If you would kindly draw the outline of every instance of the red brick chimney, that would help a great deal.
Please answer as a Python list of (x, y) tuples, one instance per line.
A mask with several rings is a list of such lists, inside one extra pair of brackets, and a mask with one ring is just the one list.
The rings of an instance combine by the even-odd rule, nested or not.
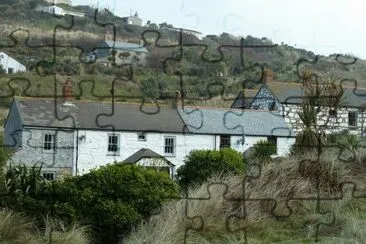
[(269, 69), (265, 69), (263, 72), (262, 79), (262, 83), (266, 83), (274, 81), (273, 80), (273, 71)]
[(64, 102), (71, 102), (73, 99), (73, 91), (72, 82), (70, 77), (69, 76), (64, 84), (63, 89), (63, 94)]

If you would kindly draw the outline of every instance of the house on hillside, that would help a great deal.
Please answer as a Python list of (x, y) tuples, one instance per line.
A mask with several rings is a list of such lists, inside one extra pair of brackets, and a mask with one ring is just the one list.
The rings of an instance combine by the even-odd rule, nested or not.
[(33, 10), (40, 12), (44, 12), (55, 15), (59, 16), (63, 16), (68, 15), (79, 17), (84, 17), (86, 13), (75, 11), (66, 10), (54, 4), (55, 5), (49, 6), (39, 5)]
[(140, 66), (146, 66), (147, 60), (148, 50), (142, 45), (117, 41), (105, 40), (101, 44), (98, 48), (88, 55), (87, 60), (89, 62), (101, 62), (111, 65), (113, 62), (113, 53), (114, 55), (115, 65), (130, 64)]
[(7, 74), (22, 72), (26, 72), (26, 66), (22, 64), (16, 60), (5, 53), (4, 52), (0, 52), (0, 64)]
[(124, 17), (122, 19), (123, 23), (133, 25), (141, 26), (142, 24), (142, 20), (138, 15), (136, 11), (134, 15), (130, 14), (130, 16)]
[[(286, 83), (273, 81), (273, 75), (272, 71), (265, 71), (264, 75), (263, 84), (259, 90), (255, 95), (240, 92), (232, 104), (231, 108), (247, 108), (257, 110), (269, 111), (284, 117), (286, 121), (293, 129), (297, 133), (302, 130), (303, 124), (298, 114), (301, 109), (301, 105), (305, 96), (305, 91), (302, 84), (294, 83)], [(326, 108), (318, 115), (317, 122), (319, 126), (325, 126), (325, 133), (338, 132), (343, 130), (347, 130), (351, 133), (359, 136), (363, 136), (365, 132), (365, 120), (366, 116), (365, 112), (366, 104), (366, 90), (353, 87), (343, 87), (344, 92), (341, 98), (341, 106), (336, 110), (330, 108)]]
[(82, 101), (72, 99), (70, 81), (65, 83), (63, 99), (15, 97), (13, 101), (4, 126), (5, 136), (5, 144), (15, 150), (10, 162), (32, 165), (36, 163), (44, 163), (43, 172), (47, 177), (56, 178), (66, 171), (74, 175), (80, 175), (88, 172), (92, 169), (115, 161), (122, 162), (138, 163), (149, 167), (161, 167), (163, 171), (168, 169), (172, 177), (176, 169), (182, 165), (185, 157), (191, 151), (195, 149), (205, 149), (218, 150), (225, 147), (230, 147), (243, 153), (260, 140), (271, 140), (277, 145), (277, 156), (285, 156), (289, 151), (291, 146), (295, 141), (295, 135), (283, 118), (266, 111), (248, 111), (243, 114), (241, 109), (225, 109), (164, 106), (148, 105), (141, 106), (141, 104)]

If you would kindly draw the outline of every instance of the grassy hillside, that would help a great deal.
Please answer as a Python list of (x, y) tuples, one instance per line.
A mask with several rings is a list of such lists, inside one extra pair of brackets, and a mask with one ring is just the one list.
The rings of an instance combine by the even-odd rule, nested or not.
[[(122, 77), (127, 80), (124, 92), (138, 96), (140, 82), (149, 78), (156, 80), (163, 94), (174, 94), (176, 90), (180, 88), (180, 81), (176, 74), (176, 70), (184, 74), (183, 81), (184, 88), (191, 97), (204, 100), (219, 95), (222, 91), (225, 96), (234, 97), (242, 86), (244, 78), (251, 80), (245, 83), (247, 88), (254, 88), (258, 86), (261, 73), (258, 67), (252, 66), (258, 63), (275, 71), (275, 79), (285, 82), (294, 82), (298, 81), (296, 65), (299, 59), (315, 59), (314, 53), (283, 44), (268, 48), (246, 48), (241, 59), (239, 48), (221, 47), (222, 54), (216, 49), (223, 45), (240, 45), (240, 38), (223, 32), (220, 36), (208, 35), (199, 40), (195, 35), (183, 34), (183, 44), (196, 44), (197, 46), (184, 47), (182, 57), (178, 47), (166, 48), (161, 48), (156, 45), (178, 44), (179, 40), (179, 33), (162, 28), (170, 25), (166, 23), (151, 23), (147, 26), (135, 26), (124, 24), (120, 18), (107, 11), (101, 10), (95, 15), (95, 10), (88, 6), (70, 6), (66, 4), (60, 4), (65, 9), (83, 12), (87, 15), (83, 18), (66, 16), (57, 17), (47, 13), (37, 12), (33, 9), (39, 4), (47, 4), (42, 0), (7, 0), (0, 3), (0, 49), (28, 66), (32, 73), (26, 75), (26, 79), (36, 84), (31, 87), (37, 87), (39, 82), (46, 82), (40, 86), (48, 86), (49, 82), (34, 71), (39, 67), (47, 71), (46, 76), (51, 74), (72, 75), (75, 80), (83, 80), (85, 76), (101, 81), (102, 86), (109, 85), (100, 90), (110, 90), (109, 81), (116, 77)], [(133, 78), (124, 76), (121, 67), (104, 68), (94, 64), (84, 64), (82, 60), (89, 51), (97, 47), (103, 39), (107, 29), (111, 30), (112, 25), (116, 30), (116, 40), (139, 43), (142, 41), (141, 34), (145, 31), (146, 46), (149, 51), (148, 67), (144, 69), (133, 69)], [(308, 67), (322, 75), (328, 75), (332, 74), (339, 78), (357, 79), (360, 86), (366, 86), (366, 62), (362, 59), (351, 65), (338, 62), (336, 54), (328, 57), (321, 56), (316, 64), (301, 64), (300, 71)], [(243, 39), (244, 45), (273, 45), (272, 41), (265, 37), (259, 38), (248, 36)], [(2, 76), (0, 82), (6, 84), (13, 76), (6, 77)], [(170, 57), (174, 57), (177, 61), (171, 60), (163, 67), (162, 62)], [(352, 62), (351, 58), (343, 55), (342, 62)], [(216, 76), (220, 71), (224, 75), (221, 77)], [(105, 28), (104, 24), (112, 24)], [(56, 46), (53, 48), (54, 37)], [(216, 83), (216, 87), (209, 86)], [(35, 95), (30, 88), (31, 95)], [(46, 94), (50, 92), (41, 90)]]

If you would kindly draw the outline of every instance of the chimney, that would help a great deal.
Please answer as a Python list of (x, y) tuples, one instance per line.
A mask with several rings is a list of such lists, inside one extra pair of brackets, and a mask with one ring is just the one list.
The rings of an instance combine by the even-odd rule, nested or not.
[(180, 101), (182, 98), (181, 94), (178, 90), (176, 93), (176, 95), (172, 102), (172, 108), (174, 109), (178, 109), (179, 104), (180, 106)]
[(262, 83), (265, 83), (272, 82), (273, 78), (273, 71), (269, 69), (265, 69), (263, 72), (262, 79)]
[(69, 76), (64, 84), (63, 89), (63, 95), (64, 103), (68, 103), (70, 104), (73, 98), (73, 91), (72, 82), (70, 77)]

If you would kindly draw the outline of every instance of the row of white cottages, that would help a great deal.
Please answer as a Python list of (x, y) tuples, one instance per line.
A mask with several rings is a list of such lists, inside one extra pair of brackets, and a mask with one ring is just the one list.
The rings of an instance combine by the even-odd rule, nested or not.
[(5, 144), (16, 149), (10, 161), (14, 163), (24, 163), (30, 166), (36, 163), (43, 164), (43, 170), (44, 176), (50, 179), (56, 178), (66, 172), (73, 175), (84, 174), (99, 166), (115, 162), (127, 162), (141, 164), (147, 166), (157, 166), (164, 170), (168, 169), (172, 175), (183, 163), (185, 156), (195, 149), (205, 149), (218, 150), (224, 147), (230, 147), (243, 153), (260, 140), (270, 140), (276, 143), (278, 156), (284, 156), (288, 154), (291, 147), (295, 140), (295, 134), (282, 117), (267, 111), (259, 111), (236, 109), (202, 108), (147, 105), (125, 103), (97, 102), (73, 100), (58, 100), (46, 98), (36, 98), (14, 97), (5, 125)]

